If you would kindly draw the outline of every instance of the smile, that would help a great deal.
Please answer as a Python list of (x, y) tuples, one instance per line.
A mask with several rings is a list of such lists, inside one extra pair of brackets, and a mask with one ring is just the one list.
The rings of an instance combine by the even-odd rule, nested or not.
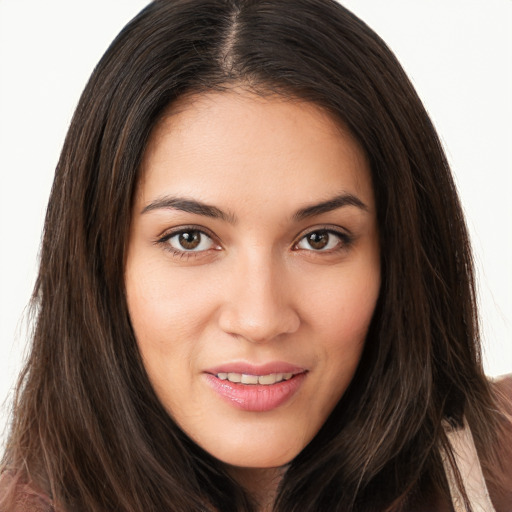
[(237, 373), (232, 372), (226, 373), (222, 372), (215, 375), (219, 380), (226, 380), (233, 383), (238, 383), (248, 385), (272, 385), (280, 382), (289, 380), (293, 377), (293, 373), (272, 373), (264, 375), (256, 375)]
[(278, 365), (289, 371), (276, 371), (275, 364), (273, 368), (261, 368), (257, 372), (255, 368), (246, 368), (244, 373), (239, 372), (242, 368), (238, 368), (238, 372), (232, 371), (221, 371), (217, 370), (211, 373), (205, 373), (204, 376), (209, 387), (221, 398), (235, 408), (251, 412), (263, 412), (270, 411), (279, 407), (291, 400), (294, 395), (298, 393), (307, 375), (308, 371), (287, 365)]

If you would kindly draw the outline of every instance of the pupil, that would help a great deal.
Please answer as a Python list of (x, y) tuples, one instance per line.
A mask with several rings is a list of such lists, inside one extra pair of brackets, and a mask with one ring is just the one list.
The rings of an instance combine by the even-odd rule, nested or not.
[(327, 232), (314, 232), (316, 233), (311, 233), (308, 238), (308, 241), (311, 247), (315, 249), (323, 249), (328, 243), (329, 236)]
[(197, 231), (191, 231), (189, 232), (184, 232), (179, 235), (179, 242), (182, 247), (186, 249), (196, 249), (200, 242), (200, 233)]

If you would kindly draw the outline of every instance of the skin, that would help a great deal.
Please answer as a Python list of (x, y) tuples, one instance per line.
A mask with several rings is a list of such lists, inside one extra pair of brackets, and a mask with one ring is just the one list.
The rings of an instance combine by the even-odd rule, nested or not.
[[(228, 92), (206, 93), (178, 101), (155, 128), (146, 151), (134, 206), (125, 273), (129, 312), (145, 367), (159, 399), (178, 425), (198, 444), (230, 467), (234, 476), (246, 484), (252, 480), (269, 489), (274, 476), (307, 445), (317, 433), (348, 386), (358, 364), (380, 288), (380, 257), (374, 198), (369, 167), (363, 151), (347, 130), (314, 104), (273, 96), (259, 97), (239, 88)], [(281, 360), (304, 369), (305, 375), (297, 391), (285, 403), (271, 410), (260, 412), (241, 410), (218, 395), (207, 382), (206, 370), (230, 362), (260, 364)], [(198, 201), (221, 209), (225, 219), (184, 211), (161, 200), (170, 197)], [(347, 193), (362, 204), (345, 205), (297, 219), (295, 212)], [(198, 247), (185, 249), (173, 231), (181, 227), (205, 232)], [(312, 246), (307, 235), (313, 231), (322, 243)], [(330, 229), (341, 234), (325, 233)]]

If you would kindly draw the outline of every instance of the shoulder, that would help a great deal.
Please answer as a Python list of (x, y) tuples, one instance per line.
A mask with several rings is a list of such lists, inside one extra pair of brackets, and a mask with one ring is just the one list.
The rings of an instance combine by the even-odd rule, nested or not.
[[(500, 437), (498, 451), (498, 459), (496, 463), (503, 478), (502, 487), (505, 491), (497, 494), (495, 501), (497, 511), (505, 510), (508, 511), (512, 510), (512, 373), (493, 380), (493, 387), (496, 397), (498, 405), (502, 428), (500, 433)], [(492, 486), (489, 487), (490, 492)]]
[[(510, 437), (505, 438), (508, 441), (512, 441), (512, 378), (512, 374), (509, 374), (493, 379), (492, 384), (499, 410), (499, 413), (501, 417), (505, 435)], [(509, 445), (512, 446), (512, 442)]]
[(508, 410), (509, 415), (512, 411), (512, 373), (497, 378), (493, 380), (493, 384), (495, 389), (499, 396), (503, 400), (503, 404)]
[(7, 471), (3, 471), (0, 475), (0, 510), (3, 512), (55, 512), (51, 502), (50, 498), (43, 493), (38, 491), (28, 484), (20, 482)]

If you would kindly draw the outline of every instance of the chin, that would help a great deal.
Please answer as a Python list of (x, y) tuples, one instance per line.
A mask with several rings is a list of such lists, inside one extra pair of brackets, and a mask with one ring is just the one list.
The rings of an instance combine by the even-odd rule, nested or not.
[(223, 453), (221, 457), (216, 457), (223, 462), (231, 466), (253, 468), (262, 468), (260, 469), (281, 467), (289, 464), (300, 451), (289, 451), (281, 453), (276, 453), (275, 450), (261, 449), (257, 449), (255, 450), (248, 450), (243, 453)]
[(215, 441), (203, 439), (195, 440), (203, 449), (222, 462), (230, 466), (250, 468), (275, 468), (287, 465), (300, 453), (307, 443), (295, 433), (291, 435), (287, 432), (273, 433), (262, 431), (252, 434), (248, 433), (244, 434), (236, 431), (230, 431), (227, 437), (217, 435)]

